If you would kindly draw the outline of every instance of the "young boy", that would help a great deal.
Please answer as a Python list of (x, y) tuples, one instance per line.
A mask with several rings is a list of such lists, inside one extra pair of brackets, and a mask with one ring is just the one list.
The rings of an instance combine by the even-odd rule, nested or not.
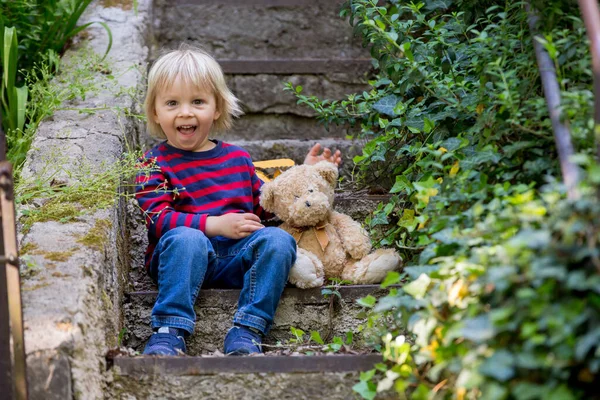
[[(237, 98), (227, 88), (221, 68), (211, 56), (201, 50), (188, 48), (169, 52), (158, 59), (149, 72), (145, 108), (150, 134), (166, 140), (145, 153), (146, 163), (155, 162), (156, 169), (149, 174), (139, 173), (136, 179), (136, 197), (146, 216), (149, 244), (146, 254), (146, 269), (158, 286), (158, 295), (152, 311), (151, 323), (154, 331), (145, 348), (144, 354), (173, 355), (185, 353), (184, 337), (194, 332), (196, 318), (194, 304), (201, 287), (240, 288), (241, 292), (232, 327), (225, 336), (224, 349), (225, 354), (243, 354), (260, 353), (262, 337), (269, 330), (290, 269), (296, 258), (296, 244), (292, 236), (278, 228), (263, 226), (260, 220), (270, 216), (258, 205), (262, 181), (257, 177), (249, 154), (241, 148), (209, 137), (212, 132), (230, 128), (233, 117), (242, 114)], [(338, 150), (334, 155), (327, 147), (320, 156), (320, 145), (316, 144), (308, 153), (304, 163), (313, 164), (323, 159), (339, 164), (342, 156)]]

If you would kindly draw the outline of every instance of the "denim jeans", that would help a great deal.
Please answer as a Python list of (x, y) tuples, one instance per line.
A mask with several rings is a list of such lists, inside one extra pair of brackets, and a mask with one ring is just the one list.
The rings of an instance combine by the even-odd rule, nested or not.
[(218, 236), (209, 239), (202, 231), (186, 227), (178, 227), (165, 233), (159, 241), (154, 251), (150, 266), (150, 275), (158, 285), (158, 295), (152, 311), (151, 323), (153, 328), (168, 326), (185, 330), (191, 334), (194, 330), (196, 318), (194, 304), (201, 288), (237, 288), (241, 290), (233, 322), (257, 329), (265, 335), (271, 327), (278, 303), (287, 281), (289, 271), (296, 258), (296, 243), (292, 236), (279, 228), (271, 227), (263, 228), (242, 239), (230, 239)]

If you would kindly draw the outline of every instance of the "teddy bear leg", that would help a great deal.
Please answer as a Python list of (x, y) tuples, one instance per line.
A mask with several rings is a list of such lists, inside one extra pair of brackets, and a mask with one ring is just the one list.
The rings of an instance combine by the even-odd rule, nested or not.
[(402, 264), (402, 259), (398, 253), (392, 249), (379, 249), (360, 260), (350, 262), (346, 265), (342, 274), (342, 279), (351, 281), (356, 284), (370, 284), (382, 282), (389, 271), (399, 270)]
[(318, 258), (317, 256), (310, 252), (299, 248), (297, 252), (297, 259), (289, 274), (289, 281), (297, 287), (302, 289), (322, 286), (324, 282), (324, 271), (322, 262)]

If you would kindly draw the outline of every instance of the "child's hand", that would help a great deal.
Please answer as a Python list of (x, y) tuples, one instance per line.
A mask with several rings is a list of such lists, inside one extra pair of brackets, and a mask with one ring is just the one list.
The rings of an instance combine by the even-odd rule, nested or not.
[(208, 237), (221, 236), (233, 239), (239, 239), (247, 237), (252, 233), (265, 227), (261, 223), (260, 219), (257, 215), (250, 213), (231, 213), (216, 217), (207, 217), (205, 230)]
[(316, 143), (309, 151), (304, 161), (304, 164), (313, 165), (321, 161), (328, 161), (335, 164), (337, 166), (339, 166), (342, 160), (341, 155), (341, 150), (336, 150), (334, 154), (329, 148), (324, 148), (322, 154), (318, 155), (321, 149), (320, 143)]

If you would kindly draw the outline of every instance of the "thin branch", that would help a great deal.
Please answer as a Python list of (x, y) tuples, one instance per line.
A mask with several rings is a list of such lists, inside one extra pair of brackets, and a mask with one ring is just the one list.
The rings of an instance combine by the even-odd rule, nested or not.
[(525, 6), (528, 16), (529, 27), (532, 34), (534, 47), (543, 88), (551, 120), (563, 178), (569, 199), (575, 200), (579, 198), (579, 193), (577, 189), (579, 181), (579, 172), (578, 168), (570, 159), (574, 153), (574, 149), (572, 144), (570, 131), (567, 125), (560, 120), (560, 91), (553, 62), (541, 43), (538, 39), (537, 23), (539, 18), (535, 10), (531, 7), (529, 2), (525, 1)]
[(590, 42), (590, 48), (592, 56), (592, 61), (594, 80), (594, 95), (595, 99), (594, 112), (594, 131), (597, 153), (597, 160), (600, 161), (600, 73), (600, 12), (597, 0), (579, 0), (578, 2)]

